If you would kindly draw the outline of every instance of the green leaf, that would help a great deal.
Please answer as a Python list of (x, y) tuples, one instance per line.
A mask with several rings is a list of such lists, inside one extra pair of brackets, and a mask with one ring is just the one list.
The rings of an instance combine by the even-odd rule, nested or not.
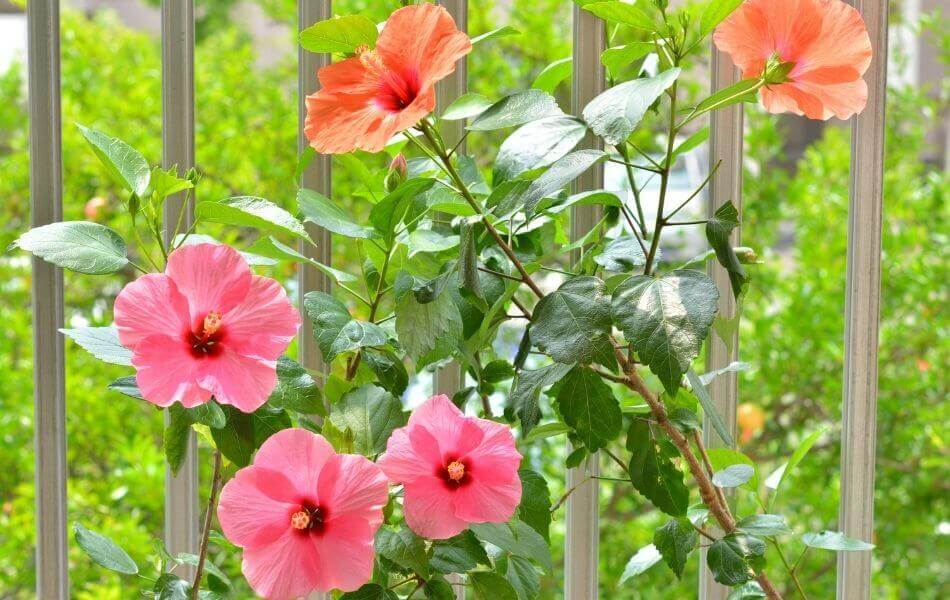
[(769, 499), (768, 505), (770, 509), (773, 506), (778, 495), (779, 490), (787, 477), (804, 458), (815, 443), (830, 427), (824, 426), (813, 432), (802, 440), (798, 445), (794, 451), (788, 462), (781, 466), (766, 479), (765, 485), (775, 491)]
[(593, 132), (604, 139), (608, 144), (615, 145), (623, 143), (635, 129), (649, 108), (676, 80), (680, 74), (680, 68), (672, 68), (653, 77), (636, 79), (615, 86), (602, 93), (589, 102), (583, 110), (583, 117)]
[(586, 124), (575, 117), (567, 115), (557, 115), (530, 122), (518, 128), (502, 143), (493, 168), (492, 182), (497, 185), (503, 181), (514, 178), (528, 171), (549, 165), (565, 156), (582, 140), (587, 130)]
[(652, 18), (642, 9), (634, 3), (628, 3), (617, 0), (588, 2), (581, 7), (587, 11), (604, 20), (617, 23), (652, 32), (657, 29)]
[(444, 540), (434, 540), (432, 544), (432, 555), (430, 562), (431, 567), (440, 573), (465, 573), (473, 569), (478, 565), (490, 565), (490, 560), (485, 550), (474, 534), (468, 529), (458, 535)]
[(262, 198), (247, 196), (240, 196), (214, 202), (210, 201), (199, 202), (195, 208), (196, 217), (206, 222), (221, 223), (230, 225), (248, 227), (268, 231), (278, 231), (302, 239), (309, 239), (303, 225), (290, 213), (273, 203)]
[(593, 276), (581, 276), (566, 280), (557, 290), (540, 299), (534, 310), (530, 336), (532, 341), (540, 350), (549, 354), (555, 361), (566, 364), (592, 362), (597, 355), (601, 343), (606, 339), (611, 327), (611, 309), (604, 282)]
[(265, 404), (253, 413), (245, 413), (229, 405), (220, 406), (227, 416), (227, 425), (223, 428), (210, 430), (216, 446), (232, 463), (239, 467), (247, 466), (250, 462), (253, 454), (266, 439), (278, 431), (293, 426), (290, 418), (284, 410), (271, 407)]
[(170, 573), (163, 573), (155, 582), (152, 589), (155, 600), (189, 600), (190, 597), (192, 584), (184, 579)]
[(760, 537), (772, 537), (792, 533), (786, 523), (784, 516), (772, 514), (755, 514), (744, 518), (738, 521), (736, 525), (739, 530), (747, 534)]
[(583, 446), (574, 449), (565, 459), (565, 466), (568, 468), (577, 468), (584, 460), (588, 454), (588, 450)]
[(693, 110), (693, 118), (710, 111), (719, 109), (749, 100), (754, 102), (755, 96), (753, 95), (760, 84), (758, 79), (753, 78), (742, 80), (736, 83), (714, 93), (699, 103)]
[(742, 4), (743, 0), (710, 0), (706, 5), (701, 15), (700, 22), (700, 33), (703, 38), (714, 31), (717, 25), (732, 13), (738, 6)]
[(589, 368), (578, 366), (570, 371), (558, 389), (557, 403), (564, 422), (573, 428), (588, 450), (592, 452), (604, 446), (619, 435), (622, 427), (622, 414), (618, 402), (609, 386), (603, 381), (601, 377)]
[(150, 183), (152, 190), (159, 198), (164, 199), (170, 196), (183, 191), (194, 188), (192, 181), (178, 177), (178, 171), (176, 165), (166, 170), (159, 167), (151, 168)]
[(223, 428), (226, 424), (226, 416), (221, 408), (213, 399), (194, 407), (185, 409), (187, 417), (192, 423), (205, 425), (211, 428)]
[[(727, 480), (726, 483), (732, 483), (727, 479), (740, 479), (749, 474), (749, 469), (753, 470), (748, 480), (738, 485), (752, 492), (757, 493), (759, 484), (759, 478), (755, 467), (755, 463), (749, 457), (738, 451), (730, 448), (712, 448), (707, 451), (710, 462), (713, 468), (714, 472), (721, 472), (732, 466), (743, 465), (748, 468), (740, 469), (741, 477), (734, 477), (726, 476)], [(735, 474), (734, 470), (730, 475)]]
[(347, 393), (336, 403), (332, 406), (329, 418), (337, 428), (342, 430), (349, 428), (354, 434), (354, 449), (359, 453), (369, 456), (377, 455), (385, 451), (387, 441), (394, 429), (406, 424), (406, 416), (398, 399), (382, 388), (371, 384), (366, 384)]
[(389, 560), (424, 577), (428, 577), (429, 569), (425, 541), (406, 527), (392, 528), (385, 525), (376, 532), (375, 547), (378, 553)]
[(132, 366), (132, 352), (120, 344), (117, 331), (114, 327), (83, 327), (70, 329), (60, 329), (60, 331), (96, 358), (108, 363), (124, 366)]
[(396, 281), (395, 327), (400, 343), (419, 368), (425, 365), (449, 356), (458, 349), (462, 336), (462, 319), (459, 310), (450, 293), (439, 290), (431, 301), (422, 304), (412, 289), (411, 277), (405, 272), (400, 272)]
[(658, 279), (642, 275), (629, 278), (614, 291), (612, 303), (614, 322), (623, 332), (627, 340), (632, 343), (641, 361), (648, 365), (653, 373), (657, 375), (670, 395), (675, 396), (684, 374), (698, 355), (717, 311), (719, 294), (714, 282), (702, 272), (688, 270), (677, 270)]
[(571, 195), (564, 199), (552, 200), (552, 204), (548, 207), (546, 201), (541, 202), (536, 208), (536, 210), (544, 210), (549, 213), (557, 214), (566, 212), (569, 208), (595, 205), (600, 206), (621, 207), (622, 203), (616, 194), (602, 190), (594, 190), (590, 191), (586, 191)]
[(482, 95), (474, 92), (470, 92), (460, 96), (456, 99), (445, 109), (440, 118), (443, 120), (461, 120), (477, 116), (493, 104), (492, 102)]
[(689, 491), (684, 482), (683, 473), (675, 467), (664, 447), (658, 447), (649, 423), (635, 418), (628, 431), (626, 447), (631, 453), (629, 471), (634, 487), (659, 509), (672, 516), (679, 517), (686, 514), (689, 503)]
[(373, 206), (370, 213), (370, 221), (377, 232), (391, 244), (398, 225), (402, 222), (416, 196), (422, 194), (434, 185), (435, 180), (431, 178), (413, 178), (402, 183)]
[(537, 598), (540, 591), (540, 577), (535, 567), (526, 559), (519, 556), (513, 555), (508, 558), (508, 563), (505, 576), (514, 589), (519, 600), (530, 600)]
[(356, 276), (323, 264), (318, 261), (306, 256), (290, 246), (284, 244), (272, 236), (261, 236), (247, 250), (258, 255), (277, 260), (296, 262), (312, 266), (333, 279), (336, 283), (351, 283), (359, 280)]
[(83, 221), (67, 221), (53, 223), (31, 229), (19, 237), (9, 248), (19, 247), (52, 264), (72, 271), (93, 275), (113, 273), (119, 271), (130, 263), (126, 255), (126, 244), (117, 232), (101, 224)]
[(345, 15), (318, 22), (300, 32), (299, 37), (300, 45), (305, 49), (314, 53), (354, 53), (358, 46), (365, 45), (371, 48), (375, 45), (378, 34), (376, 24), (372, 21), (360, 15)]
[(531, 183), (519, 198), (519, 208), (523, 208), (529, 215), (534, 213), (543, 199), (551, 197), (574, 181), (578, 177), (596, 164), (606, 160), (607, 156), (603, 151), (590, 149), (571, 152), (554, 162), (549, 169)]
[(367, 583), (355, 591), (346, 593), (341, 595), (339, 600), (399, 600), (398, 595), (393, 591), (388, 590), (379, 584), (373, 583)]
[(518, 510), (518, 516), (522, 521), (530, 526), (542, 536), (545, 540), (549, 541), (549, 531), (551, 520), (551, 502), (549, 489), (546, 480), (537, 472), (530, 469), (520, 469), (519, 474), (522, 486), (522, 495)]
[(544, 67), (534, 80), (531, 87), (535, 89), (539, 89), (549, 94), (553, 94), (556, 87), (562, 82), (570, 78), (572, 74), (573, 60), (571, 56), (566, 58), (558, 59)]
[(520, 31), (513, 27), (506, 25), (471, 38), (471, 42), (472, 46), (494, 39), (515, 35), (520, 35)]
[(767, 598), (767, 596), (757, 581), (750, 581), (743, 585), (735, 588), (731, 591), (726, 600), (747, 600), (752, 599)]
[(533, 560), (549, 572), (553, 569), (549, 545), (546, 540), (540, 534), (527, 524), (519, 520), (515, 520), (510, 523), (489, 523), (471, 524), (470, 529), (479, 539), (494, 545), (515, 555)]
[[(222, 570), (209, 560), (205, 560), (203, 568), (207, 573), (216, 577), (226, 584), (230, 586), (230, 579)], [(190, 566), (197, 567), (199, 560), (198, 555), (187, 553), (179, 553), (173, 557), (177, 563)]]
[(305, 367), (290, 358), (283, 356), (278, 359), (276, 368), (277, 374), (277, 385), (268, 398), (268, 403), (276, 408), (285, 408), (303, 414), (327, 415), (326, 410), (318, 384)]
[(807, 533), (802, 535), (802, 541), (807, 547), (836, 551), (868, 551), (874, 549), (875, 545), (856, 539), (848, 537), (842, 532), (829, 531), (825, 530), (818, 533)]
[(739, 297), (745, 284), (748, 280), (743, 267), (736, 254), (731, 244), (730, 237), (731, 231), (739, 226), (738, 213), (732, 202), (728, 201), (717, 209), (713, 217), (706, 222), (706, 236), (710, 245), (715, 251), (718, 261), (728, 272), (733, 293), (735, 297)]
[(478, 269), (478, 258), (477, 241), (474, 228), (469, 222), (463, 222), (460, 226), (460, 257), (458, 265), (459, 291), (463, 297), (483, 312), (489, 309), (481, 283), (481, 279)]
[(126, 190), (133, 193), (140, 198), (144, 197), (148, 189), (150, 177), (150, 168), (144, 157), (136, 150), (121, 140), (109, 136), (97, 130), (89, 128), (77, 123), (76, 125), (99, 159), (107, 169), (111, 177)]
[(533, 89), (514, 93), (496, 102), (480, 113), (466, 129), (474, 131), (486, 131), (516, 126), (545, 117), (563, 114), (552, 96), (540, 90)]
[(709, 136), (710, 130), (708, 126), (705, 126), (698, 130), (677, 146), (674, 150), (672, 156), (672, 160), (675, 161), (677, 157), (687, 153), (697, 148), (707, 141)]
[(678, 519), (671, 519), (655, 531), (653, 541), (656, 548), (678, 579), (682, 579), (682, 574), (689, 554), (697, 545), (698, 533), (686, 517), (682, 517)]
[(131, 375), (118, 378), (106, 386), (109, 389), (130, 397), (141, 400), (144, 400), (138, 387), (135, 375)]
[(740, 533), (732, 533), (714, 542), (707, 551), (707, 563), (714, 576), (715, 581), (724, 585), (733, 586), (740, 585), (754, 578), (756, 570), (761, 566), (765, 552), (765, 543), (757, 538)]
[(704, 383), (694, 370), (690, 365), (686, 372), (687, 378), (694, 393), (699, 400), (703, 408), (704, 413), (721, 439), (727, 446), (734, 447), (735, 441), (729, 429), (723, 420)]
[(621, 586), (629, 580), (643, 573), (662, 560), (662, 556), (654, 544), (650, 544), (639, 549), (629, 560), (626, 565), (617, 586)]
[(623, 235), (608, 242), (601, 254), (594, 257), (594, 262), (604, 267), (607, 271), (628, 272), (645, 265), (646, 259), (642, 247), (635, 237), (627, 235)]
[(329, 363), (342, 353), (369, 346), (382, 346), (388, 342), (388, 334), (378, 325), (353, 319), (346, 307), (341, 301), (328, 294), (314, 291), (306, 294), (304, 298), (304, 306), (312, 322), (313, 331), (325, 361)]
[(646, 56), (655, 50), (655, 45), (651, 42), (630, 42), (628, 44), (609, 48), (601, 53), (601, 62), (615, 77), (626, 67), (632, 63)]
[(517, 592), (505, 577), (493, 572), (478, 571), (470, 573), (469, 578), (474, 594), (475, 600), (519, 600)]
[(456, 600), (455, 590), (452, 585), (445, 580), (440, 578), (431, 578), (425, 581), (422, 590), (427, 600)]
[(377, 237), (376, 231), (371, 228), (360, 225), (354, 218), (341, 209), (329, 199), (317, 192), (302, 187), (297, 194), (298, 207), (304, 220), (313, 223), (330, 231), (346, 237), (367, 239)]
[(671, 409), (668, 416), (670, 422), (674, 424), (679, 430), (685, 433), (692, 431), (698, 431), (702, 429), (702, 425), (697, 414), (688, 408), (684, 407), (677, 407)]
[(77, 543), (84, 552), (97, 564), (103, 567), (116, 572), (130, 575), (137, 574), (139, 570), (134, 560), (120, 547), (109, 538), (88, 529), (76, 521), (73, 525), (74, 535)]
[(457, 235), (447, 235), (438, 231), (427, 229), (416, 229), (409, 234), (408, 239), (409, 256), (410, 258), (419, 253), (436, 253), (452, 249), (459, 246), (461, 238)]
[(397, 397), (401, 396), (408, 386), (408, 374), (402, 359), (389, 349), (382, 349), (368, 348), (363, 351), (363, 360), (375, 374), (378, 380), (378, 385)]
[(736, 488), (746, 483), (751, 480), (755, 473), (755, 469), (749, 465), (740, 463), (728, 466), (721, 470), (717, 470), (713, 475), (712, 480), (713, 484), (721, 488)]

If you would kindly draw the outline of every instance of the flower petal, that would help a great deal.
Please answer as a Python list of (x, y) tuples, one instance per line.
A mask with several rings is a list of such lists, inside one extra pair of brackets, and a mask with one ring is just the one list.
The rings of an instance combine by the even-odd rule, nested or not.
[(270, 360), (276, 360), (286, 349), (296, 334), (301, 322), (300, 315), (287, 296), (282, 286), (273, 279), (252, 275), (250, 286), (245, 297), (230, 311), (223, 315), (222, 320), (226, 329), (226, 344), (241, 354), (255, 356)]
[[(378, 464), (390, 480), (396, 483), (410, 482), (423, 475), (430, 475), (442, 464), (437, 443), (425, 429), (419, 426), (397, 428), (388, 439), (386, 453), (378, 460)], [(421, 433), (423, 441), (417, 444), (411, 441), (412, 436), (418, 437)]]
[(188, 300), (193, 328), (198, 330), (208, 312), (215, 311), (223, 314), (232, 310), (246, 295), (251, 284), (252, 273), (244, 258), (235, 250), (227, 245), (208, 243), (182, 246), (169, 256), (165, 272), (175, 283), (178, 289)]
[(321, 471), (328, 460), (337, 454), (326, 438), (302, 428), (292, 428), (279, 431), (268, 438), (259, 449), (254, 459), (254, 466), (283, 473), (303, 498), (315, 504), (317, 500), (318, 480)]
[(513, 479), (518, 479), (518, 469), (522, 460), (522, 456), (517, 450), (513, 434), (507, 426), (490, 421), (479, 419), (479, 425), (486, 432), (480, 444), (464, 456), (470, 464), (473, 478), (486, 485), (506, 485)]
[(375, 529), (365, 520), (353, 514), (332, 519), (326, 523), (324, 532), (320, 535), (309, 536), (319, 560), (320, 567), (315, 580), (317, 590), (324, 591), (338, 589), (345, 592), (356, 590), (371, 579), (375, 554), (373, 545)]
[(470, 523), (493, 522), (504, 522), (509, 520), (520, 502), (522, 490), (520, 478), (515, 474), (506, 481), (500, 478), (501, 473), (496, 472), (492, 481), (487, 483), (479, 477), (479, 471), (473, 470), (471, 482), (457, 489), (453, 498), (454, 512), (456, 517)]
[(467, 35), (459, 31), (451, 15), (443, 7), (427, 3), (400, 8), (390, 16), (377, 41), (376, 51), (390, 69), (400, 72), (417, 72), (424, 90), (453, 72), (457, 60), (470, 52), (472, 48), (470, 39)]
[(203, 388), (211, 391), (219, 403), (231, 405), (243, 412), (252, 413), (265, 403), (277, 384), (276, 360), (268, 360), (239, 354), (225, 345), (217, 356), (203, 358), (202, 371), (198, 382)]
[(318, 480), (318, 503), (328, 510), (328, 523), (343, 518), (355, 516), (365, 520), (374, 532), (383, 520), (382, 508), (388, 502), (388, 480), (379, 466), (362, 456), (347, 454), (337, 454), (328, 459), (320, 473)]
[(187, 302), (171, 279), (164, 274), (150, 273), (143, 276), (125, 286), (116, 298), (114, 308), (114, 317), (121, 345), (134, 350), (137, 343), (147, 336), (156, 334), (176, 336), (190, 330), (191, 319), (189, 315)]
[(276, 540), (290, 528), (290, 515), (301, 506), (287, 493), (293, 486), (285, 476), (278, 472), (256, 466), (252, 466), (240, 470), (223, 487), (217, 509), (218, 519), (225, 537), (234, 544), (243, 547), (255, 547), (269, 544)]
[(456, 515), (453, 499), (458, 490), (452, 490), (441, 480), (433, 476), (418, 478), (404, 487), (404, 512), (407, 525), (415, 532), (421, 536), (433, 539), (446, 539), (458, 534), (466, 528), (468, 523)]
[(132, 362), (136, 369), (136, 381), (142, 396), (148, 401), (164, 408), (176, 402), (181, 402), (184, 407), (189, 408), (202, 404), (210, 399), (212, 393), (207, 389), (203, 389), (198, 381), (202, 366), (201, 361), (195, 359), (182, 336), (173, 337), (166, 335), (151, 335), (142, 339), (137, 343), (133, 352)]
[(269, 544), (244, 549), (242, 571), (253, 590), (259, 595), (270, 600), (290, 600), (305, 596), (316, 589), (322, 576), (319, 557), (309, 535), (299, 535), (295, 530), (289, 527), (284, 534)]

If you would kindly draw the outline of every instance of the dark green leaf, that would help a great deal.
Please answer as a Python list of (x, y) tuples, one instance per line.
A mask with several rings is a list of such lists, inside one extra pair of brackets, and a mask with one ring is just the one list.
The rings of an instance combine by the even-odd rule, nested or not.
[(546, 480), (538, 473), (530, 469), (520, 469), (519, 474), (522, 486), (522, 496), (518, 511), (519, 518), (538, 532), (545, 540), (549, 540), (549, 529), (551, 521), (551, 503), (550, 494)]
[(373, 583), (367, 583), (355, 591), (346, 593), (341, 595), (339, 600), (399, 600), (398, 595), (393, 591), (388, 590), (379, 584)]
[(555, 361), (566, 364), (592, 362), (597, 352), (599, 343), (607, 337), (611, 326), (611, 309), (604, 282), (593, 276), (579, 276), (566, 281), (555, 291), (541, 299), (534, 310), (531, 332), (531, 340), (541, 350), (549, 354)]
[(586, 105), (583, 111), (583, 117), (593, 132), (604, 139), (608, 144), (615, 145), (623, 143), (635, 129), (649, 108), (675, 81), (680, 73), (680, 68), (672, 68), (653, 77), (636, 79), (615, 86), (597, 96)]
[(268, 437), (280, 430), (291, 427), (292, 423), (286, 412), (281, 409), (276, 409), (265, 404), (255, 412), (248, 414), (228, 405), (220, 406), (227, 417), (227, 424), (224, 428), (216, 429), (211, 429), (211, 434), (216, 446), (224, 455), (229, 460), (239, 467), (247, 466), (250, 462), (253, 454)]
[(426, 191), (434, 185), (435, 180), (431, 178), (413, 178), (402, 183), (373, 206), (370, 213), (370, 221), (377, 232), (391, 244), (398, 226), (403, 220), (416, 197)]
[(761, 566), (765, 551), (765, 543), (757, 538), (740, 533), (732, 533), (714, 542), (707, 551), (707, 563), (714, 576), (715, 581), (724, 585), (733, 586), (740, 585), (754, 578), (756, 569)]
[(612, 303), (614, 321), (634, 347), (639, 357), (659, 378), (670, 395), (676, 396), (683, 375), (698, 355), (717, 311), (719, 294), (714, 282), (700, 271), (679, 270), (658, 279), (646, 276), (634, 276), (628, 279), (614, 291)]
[(219, 201), (209, 201), (199, 202), (195, 208), (195, 216), (206, 222), (219, 223), (253, 228), (268, 231), (277, 231), (302, 239), (309, 239), (303, 224), (287, 211), (273, 203), (262, 198), (247, 196), (238, 196)]
[(390, 350), (370, 348), (363, 351), (363, 361), (367, 364), (377, 377), (379, 386), (398, 397), (405, 391), (408, 385), (408, 374), (402, 359)]
[(685, 433), (702, 429), (702, 425), (696, 413), (689, 409), (684, 407), (678, 407), (669, 410), (669, 420), (681, 431)]
[(543, 174), (529, 184), (524, 192), (518, 196), (518, 204), (527, 214), (534, 214), (542, 200), (553, 196), (572, 182), (578, 177), (596, 164), (606, 160), (607, 156), (603, 151), (586, 149), (572, 152), (555, 161)]
[(618, 402), (611, 389), (598, 374), (588, 368), (579, 366), (570, 371), (558, 389), (557, 400), (559, 410), (565, 422), (573, 428), (588, 450), (593, 451), (603, 447), (618, 436), (622, 427), (622, 414)]
[(545, 117), (562, 114), (554, 98), (550, 95), (540, 90), (527, 90), (512, 94), (496, 102), (479, 114), (467, 128), (471, 131), (485, 131), (505, 128), (519, 125)]
[(120, 547), (107, 537), (86, 528), (81, 524), (77, 522), (72, 525), (76, 542), (80, 547), (96, 564), (113, 571), (125, 574), (138, 574), (138, 566), (130, 556)]
[(456, 596), (452, 585), (443, 579), (431, 578), (424, 583), (423, 592), (427, 600), (455, 600)]
[(557, 115), (530, 122), (518, 128), (502, 143), (493, 168), (493, 182), (496, 186), (503, 181), (514, 178), (528, 171), (551, 164), (560, 159), (573, 149), (583, 138), (587, 129), (585, 123), (579, 119), (566, 115)]
[(170, 573), (163, 573), (156, 581), (153, 587), (154, 597), (155, 600), (189, 600), (190, 597), (192, 584), (184, 579)]
[(482, 545), (471, 531), (465, 530), (459, 535), (443, 540), (434, 540), (432, 546), (432, 555), (430, 562), (432, 568), (442, 573), (465, 573), (473, 569), (478, 565), (490, 565), (489, 558)]
[(538, 89), (553, 95), (555, 89), (559, 84), (572, 76), (573, 61), (571, 56), (553, 61), (549, 64), (537, 75), (532, 84), (531, 88)]
[(641, 574), (649, 569), (662, 560), (662, 556), (654, 544), (650, 544), (639, 549), (637, 553), (631, 557), (627, 563), (619, 581), (617, 586), (621, 586), (628, 580)]
[(792, 533), (786, 524), (784, 516), (772, 514), (756, 514), (744, 518), (738, 521), (737, 528), (744, 533), (751, 535), (762, 537), (772, 537)]
[(459, 287), (461, 295), (482, 311), (487, 311), (489, 307), (482, 289), (478, 266), (478, 254), (476, 244), (476, 238), (473, 226), (467, 222), (463, 222), (460, 228), (460, 258), (458, 266), (459, 274)]
[(177, 474), (186, 457), (189, 437), (191, 430), (192, 421), (187, 412), (178, 402), (168, 408), (169, 421), (164, 430), (163, 437), (163, 449), (166, 460), (173, 474)]
[(514, 368), (507, 360), (499, 359), (490, 362), (482, 368), (480, 376), (481, 381), (489, 383), (497, 383), (511, 379), (517, 375)]
[(408, 239), (409, 256), (410, 258), (419, 253), (437, 253), (457, 247), (460, 243), (460, 237), (456, 235), (448, 235), (436, 230), (419, 228), (414, 230), (409, 234)]
[(473, 591), (475, 600), (519, 600), (517, 593), (505, 577), (493, 572), (477, 571), (479, 572), (472, 572), (469, 576)]
[(706, 236), (710, 245), (715, 251), (718, 261), (728, 272), (733, 293), (735, 297), (739, 297), (745, 284), (748, 280), (743, 267), (736, 254), (731, 244), (730, 237), (731, 232), (739, 226), (738, 212), (730, 200), (717, 209), (713, 217), (706, 222)]
[(85, 327), (72, 329), (60, 329), (60, 332), (70, 338), (85, 350), (98, 359), (111, 364), (126, 366), (131, 366), (132, 352), (124, 347), (119, 342), (117, 330), (113, 327)]
[(757, 581), (751, 581), (741, 586), (734, 588), (727, 597), (727, 600), (747, 600), (752, 599), (767, 598), (767, 596)]
[(427, 303), (420, 302), (409, 281), (407, 272), (400, 272), (396, 282), (395, 328), (400, 342), (407, 353), (416, 363), (417, 368), (449, 356), (458, 349), (462, 336), (462, 319), (458, 308), (450, 293), (439, 293)]
[(399, 400), (384, 389), (371, 384), (366, 384), (347, 393), (333, 406), (329, 418), (337, 428), (342, 430), (349, 428), (354, 436), (354, 449), (359, 453), (369, 456), (380, 454), (386, 449), (386, 443), (393, 430), (406, 424), (406, 418)]
[(302, 187), (297, 194), (298, 207), (304, 220), (313, 223), (330, 231), (351, 238), (372, 238), (377, 236), (376, 232), (371, 228), (360, 225), (353, 217), (346, 213), (330, 200), (317, 192)]
[(755, 473), (754, 467), (741, 463), (728, 466), (721, 470), (717, 470), (713, 475), (712, 480), (713, 484), (721, 488), (733, 488), (741, 486), (751, 480)]
[(601, 254), (594, 257), (594, 262), (602, 266), (608, 271), (629, 272), (645, 265), (646, 259), (641, 246), (637, 239), (632, 236), (624, 235), (609, 241)]
[(668, 520), (664, 525), (655, 531), (653, 542), (656, 548), (662, 556), (664, 560), (677, 577), (681, 578), (689, 554), (697, 544), (698, 533), (686, 517)]
[(78, 128), (99, 159), (109, 172), (111, 177), (126, 190), (135, 194), (142, 199), (145, 195), (149, 186), (150, 174), (150, 168), (144, 157), (137, 151), (123, 141), (77, 123)]
[(687, 378), (692, 388), (693, 392), (700, 401), (705, 415), (717, 433), (726, 445), (731, 447), (735, 447), (735, 441), (730, 430), (726, 425), (722, 418), (705, 385), (692, 367), (689, 367), (686, 372)]
[(513, 555), (508, 558), (506, 574), (507, 579), (514, 589), (519, 600), (531, 600), (538, 597), (540, 589), (540, 577), (535, 567), (526, 559), (517, 555)]
[(223, 428), (226, 424), (226, 417), (220, 406), (213, 400), (213, 399), (192, 408), (185, 409), (187, 417), (191, 422), (205, 425), (211, 428)]
[(284, 356), (279, 358), (277, 364), (277, 385), (268, 400), (269, 404), (277, 408), (285, 408), (303, 414), (309, 414), (326, 415), (326, 410), (318, 384), (306, 369), (294, 360)]
[(82, 221), (63, 221), (49, 224), (31, 229), (18, 238), (11, 246), (21, 248), (54, 265), (76, 272), (93, 275), (113, 273), (121, 270), (130, 263), (126, 255), (126, 244), (119, 234), (108, 227), (97, 223)]
[[(531, 428), (529, 434), (523, 437), (523, 443), (530, 443), (551, 437), (565, 434), (570, 432), (571, 428), (565, 424), (560, 422), (550, 422)], [(562, 366), (569, 371), (571, 367), (567, 365)], [(522, 428), (524, 431), (524, 424)]]
[(587, 447), (581, 446), (571, 451), (565, 460), (565, 466), (568, 468), (577, 468), (588, 455)]
[(144, 399), (142, 396), (137, 384), (135, 375), (131, 375), (118, 378), (108, 385), (107, 388), (133, 398), (141, 400)]
[(314, 53), (353, 53), (359, 46), (364, 45), (372, 48), (375, 44), (377, 37), (377, 28), (374, 22), (358, 14), (336, 17), (318, 22), (300, 32), (299, 37), (300, 45), (305, 49)]
[(428, 577), (429, 571), (425, 541), (406, 527), (394, 528), (383, 526), (376, 534), (375, 546), (378, 553), (391, 561), (424, 577)]
[(382, 328), (373, 323), (358, 321), (352, 318), (346, 307), (341, 301), (326, 293), (314, 291), (305, 294), (304, 305), (312, 323), (313, 331), (325, 361), (330, 362), (342, 353), (369, 346), (381, 346), (386, 344), (389, 336)]
[(689, 491), (685, 484), (682, 472), (678, 470), (668, 456), (658, 446), (648, 423), (635, 418), (629, 428), (626, 446), (631, 453), (629, 470), (633, 486), (658, 508), (669, 515), (679, 517), (685, 515), (689, 504)]
[(549, 572), (552, 570), (552, 562), (548, 543), (540, 534), (527, 524), (519, 520), (515, 520), (510, 523), (488, 523), (472, 524), (469, 529), (480, 539), (496, 546), (515, 555), (533, 560)]
[[(359, 280), (355, 275), (330, 267), (301, 253), (271, 236), (261, 236), (248, 248), (249, 252), (275, 260), (292, 261), (309, 265), (330, 277), (338, 283), (350, 283)], [(251, 265), (253, 264), (246, 253), (242, 253)]]
[(802, 535), (802, 540), (805, 545), (812, 548), (823, 549), (835, 551), (868, 551), (874, 549), (875, 545), (856, 539), (845, 536), (842, 532), (829, 531), (825, 530), (818, 533), (807, 533)]

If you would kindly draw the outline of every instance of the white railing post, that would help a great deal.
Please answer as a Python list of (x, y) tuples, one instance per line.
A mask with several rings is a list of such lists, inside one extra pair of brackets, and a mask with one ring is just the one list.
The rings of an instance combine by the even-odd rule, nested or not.
[[(707, 216), (711, 217), (720, 206), (731, 201), (742, 216), (743, 109), (741, 103), (712, 113), (710, 118), (709, 165), (710, 171), (721, 160), (719, 167), (710, 183), (706, 205)], [(732, 372), (718, 376), (709, 386), (710, 395), (717, 410), (734, 438), (736, 431), (738, 384), (738, 373)], [(707, 370), (721, 368), (738, 359), (738, 332), (734, 330), (729, 340), (722, 340), (716, 332), (710, 335), (707, 354)], [(711, 93), (724, 88), (740, 80), (741, 76), (728, 54), (713, 48), (711, 58)], [(727, 271), (713, 259), (708, 266), (709, 275), (716, 283), (720, 296), (719, 307), (722, 317), (733, 318), (737, 313), (737, 306)], [(703, 600), (725, 600), (731, 589), (714, 582), (711, 571), (706, 567), (706, 550), (701, 550), (699, 597)], [(704, 420), (703, 434), (704, 444), (710, 447), (722, 447), (724, 443), (712, 428), (708, 416)], [(737, 227), (732, 233), (730, 243), (734, 246), (739, 243), (740, 231)]]
[[(599, 475), (599, 454), (594, 453), (578, 468), (569, 469), (567, 473), (566, 490), (579, 485), (570, 495), (566, 503), (566, 540), (564, 568), (564, 596), (566, 600), (592, 600), (598, 597), (599, 502), (599, 483), (589, 477)], [(604, 22), (575, 5), (573, 9), (573, 52), (572, 113), (579, 114), (587, 103), (605, 89), (605, 73), (599, 58), (606, 44)], [(599, 206), (587, 206), (571, 209), (571, 232), (573, 240), (581, 237), (598, 223), (603, 213)], [(597, 165), (576, 180), (574, 192), (603, 188), (603, 165)], [(601, 147), (600, 141), (589, 133), (582, 145), (589, 148)]]
[[(62, 270), (33, 256), (31, 286), (33, 319), (36, 547), (36, 598), (63, 600), (69, 598), (67, 523), (65, 389), (64, 344), (57, 330), (63, 326), (63, 279)], [(31, 226), (35, 227), (62, 220), (62, 172), (60, 86), (60, 33), (58, 0), (31, 0), (27, 5), (30, 151), (30, 186)]]
[[(884, 155), (888, 4), (886, 0), (855, 0), (854, 5), (862, 13), (869, 32), (873, 50), (873, 59), (865, 76), (869, 90), (867, 106), (852, 122), (851, 170), (847, 273), (842, 444), (841, 448), (840, 529), (848, 536), (867, 541), (872, 541), (876, 431), (877, 377)], [(846, 600), (865, 600), (871, 597), (871, 552), (841, 552), (838, 557), (837, 597)]]
[[(163, 167), (168, 168), (177, 165), (181, 174), (195, 165), (194, 106), (194, 0), (162, 0), (162, 111)], [(195, 433), (190, 431), (186, 457), (176, 477), (166, 465), (164, 536), (167, 549), (173, 554), (181, 552), (197, 553), (199, 543), (198, 449)], [(179, 194), (166, 201), (164, 207), (165, 237), (166, 243), (174, 233), (176, 219), (185, 195)], [(193, 202), (186, 210), (186, 228), (193, 220)]]

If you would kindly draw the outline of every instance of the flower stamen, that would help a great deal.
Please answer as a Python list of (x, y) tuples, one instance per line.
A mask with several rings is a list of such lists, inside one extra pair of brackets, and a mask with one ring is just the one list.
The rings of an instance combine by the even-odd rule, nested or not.
[(291, 515), (291, 524), (294, 529), (299, 530), (304, 530), (310, 527), (311, 520), (307, 511), (302, 510), (296, 512)]
[(449, 478), (453, 481), (458, 482), (462, 480), (465, 475), (465, 468), (464, 464), (458, 461), (452, 461), (446, 468), (447, 473)]
[(205, 317), (203, 321), (203, 336), (205, 340), (219, 331), (222, 323), (222, 313), (215, 311), (210, 311)]

